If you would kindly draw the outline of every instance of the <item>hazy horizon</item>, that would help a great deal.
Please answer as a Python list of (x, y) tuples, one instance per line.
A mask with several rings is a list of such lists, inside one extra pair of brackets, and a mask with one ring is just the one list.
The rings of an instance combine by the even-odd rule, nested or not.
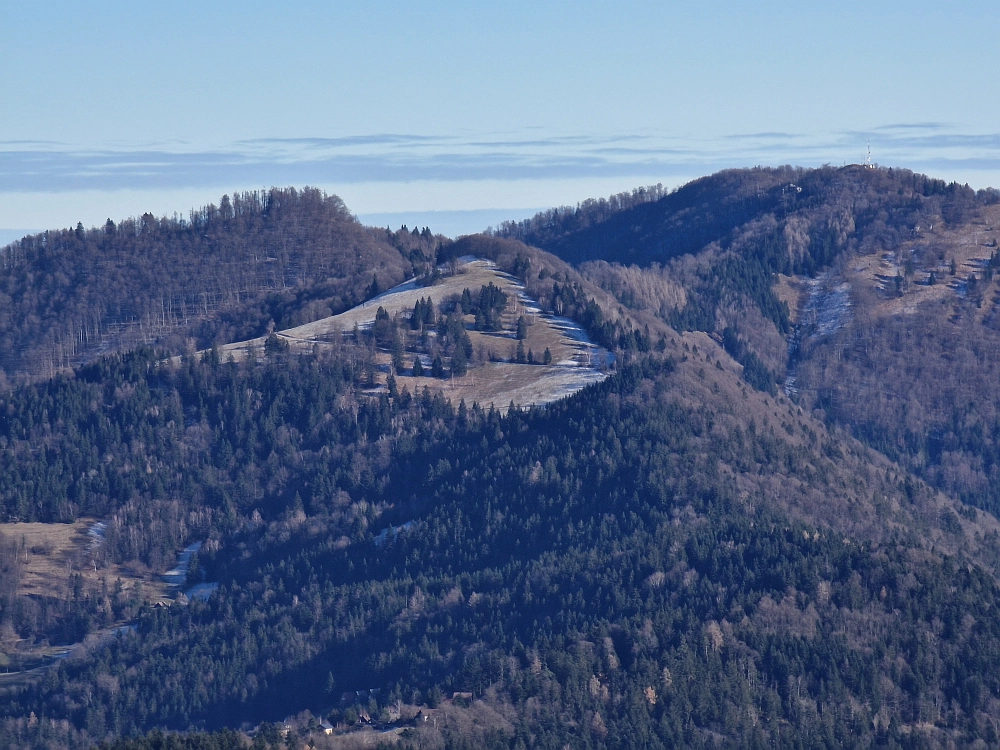
[(234, 191), (308, 184), (339, 195), (357, 215), (431, 216), (458, 232), (479, 230), (476, 215), (571, 204), (658, 182), (670, 189), (723, 168), (789, 164), (807, 167), (862, 162), (870, 142), (874, 161), (977, 187), (1000, 186), (1000, 79), (975, 72), (1000, 31), (1000, 19), (989, 4), (974, 2), (946, 8), (920, 3), (844, 4), (824, 9), (786, 2), (689, 6), (644, 2), (615, 6), (513, 3), (495, 7), (442, 3), (411, 7), (388, 3), (297, 3), (281, 9), (250, 1), (235, 15), (224, 5), (200, 4), (195, 25), (184, 7), (44, 2), (0, 7), (0, 196), (0, 230), (91, 225), (142, 213), (182, 214)]

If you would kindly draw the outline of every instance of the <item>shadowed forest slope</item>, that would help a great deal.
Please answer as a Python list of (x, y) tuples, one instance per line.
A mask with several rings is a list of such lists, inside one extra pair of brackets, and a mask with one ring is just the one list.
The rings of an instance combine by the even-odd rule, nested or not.
[[(204, 404), (200, 475), (215, 480), (190, 502), (203, 509), (205, 544), (198, 564), (222, 587), (208, 602), (137, 612), (137, 629), (54, 668), (41, 680), (3, 695), (4, 713), (65, 717), (94, 737), (152, 728), (214, 727), (287, 715), (307, 707), (344, 718), (333, 691), (381, 688), (380, 707), (401, 699), (432, 706), (436, 696), (466, 689), (504, 709), (518, 728), (562, 743), (582, 736), (596, 744), (695, 745), (706, 731), (735, 746), (792, 738), (892, 737), (928, 721), (933, 737), (988, 737), (997, 702), (990, 608), (1000, 605), (1000, 592), (988, 569), (971, 563), (996, 542), (996, 522), (949, 502), (844, 436), (832, 435), (788, 403), (751, 390), (744, 396), (736, 365), (703, 336), (675, 341), (683, 361), (645, 357), (605, 381), (547, 409), (500, 414), (450, 406), (440, 398), (351, 400), (352, 380), (343, 360), (302, 357), (259, 364), (190, 363), (178, 370), (123, 361), (94, 382), (119, 382), (123, 413), (147, 413), (149, 438), (168, 448), (187, 402)], [(87, 385), (77, 378), (51, 393), (57, 403)], [(516, 745), (517, 735), (498, 731), (488, 742), (495, 747)], [(164, 480), (140, 474), (128, 495)], [(112, 685), (95, 701), (88, 685)], [(167, 413), (145, 405), (175, 402)]]
[(1000, 376), (994, 361), (999, 350), (996, 278), (1000, 193), (992, 189), (977, 191), (900, 169), (849, 168), (732, 170), (698, 180), (671, 193), (586, 220), (588, 204), (562, 213), (576, 217), (565, 231), (553, 213), (502, 228), (500, 233), (521, 234), (579, 265), (582, 274), (614, 295), (626, 309), (645, 310), (681, 330), (702, 330), (714, 336), (743, 365), (746, 381), (774, 394), (779, 387), (809, 411), (819, 407), (827, 417), (946, 491), (996, 513), (1000, 487), (998, 399)]

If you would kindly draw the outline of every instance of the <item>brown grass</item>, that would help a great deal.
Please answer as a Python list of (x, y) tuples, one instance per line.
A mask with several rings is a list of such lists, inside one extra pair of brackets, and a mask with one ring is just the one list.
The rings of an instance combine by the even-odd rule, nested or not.
[[(505, 291), (510, 301), (504, 316), (504, 331), (493, 333), (468, 330), (474, 352), (468, 375), (461, 378), (440, 379), (428, 377), (397, 376), (397, 386), (418, 394), (425, 387), (441, 392), (455, 404), (464, 399), (470, 406), (473, 402), (506, 410), (511, 401), (520, 406), (549, 403), (602, 379), (605, 374), (590, 366), (589, 347), (561, 330), (559, 321), (540, 313), (525, 295), (523, 286), (513, 277), (498, 270), (490, 260), (476, 259), (458, 265), (456, 273), (429, 287), (424, 287), (408, 282), (344, 313), (278, 332), (293, 351), (306, 352), (330, 346), (333, 339), (353, 330), (354, 326), (365, 328), (373, 324), (378, 307), (382, 307), (392, 316), (409, 313), (419, 299), (430, 297), (437, 306), (460, 295), (466, 287), (476, 296), (481, 286), (493, 283)], [(532, 352), (537, 363), (541, 363), (546, 347), (552, 355), (552, 366), (519, 364), (501, 361), (513, 358), (518, 343), (512, 332), (521, 314), (529, 320), (528, 335), (524, 342), (525, 353)], [(263, 352), (265, 337), (224, 345), (220, 350), (224, 359), (231, 355), (237, 361), (245, 360), (252, 348), (259, 357)], [(380, 387), (385, 387), (391, 357), (380, 351), (376, 359), (384, 371), (380, 376)], [(413, 358), (412, 351), (405, 356), (408, 364)], [(473, 315), (467, 315), (466, 322), (471, 326)]]
[[(877, 315), (913, 314), (922, 303), (934, 301), (950, 304), (959, 302), (959, 296), (954, 286), (957, 281), (966, 281), (975, 272), (983, 291), (981, 308), (977, 311), (979, 320), (993, 309), (999, 278), (987, 286), (983, 280), (981, 263), (989, 259), (995, 248), (985, 245), (1000, 238), (1000, 233), (995, 228), (1000, 222), (1000, 205), (983, 208), (981, 222), (950, 228), (939, 222), (914, 231), (910, 239), (894, 252), (882, 252), (854, 259), (846, 275), (851, 284), (880, 294), (883, 298), (873, 311)], [(892, 282), (883, 281), (903, 274), (905, 258), (914, 259), (915, 271), (913, 281), (924, 281), (933, 270), (938, 280), (934, 287), (920, 283), (909, 283), (903, 295), (898, 297), (891, 293)], [(950, 266), (954, 259), (957, 274), (950, 275)], [(889, 292), (884, 291), (879, 287), (889, 287)]]
[(777, 274), (777, 279), (774, 286), (774, 291), (779, 300), (784, 301), (788, 306), (790, 314), (790, 319), (793, 324), (797, 323), (798, 318), (804, 293), (803, 284), (803, 279), (800, 277)]
[(24, 542), (26, 565), (18, 593), (22, 595), (53, 596), (63, 592), (71, 575), (81, 574), (88, 584), (96, 584), (106, 579), (112, 582), (120, 578), (128, 589), (135, 581), (143, 580), (147, 597), (153, 600), (161, 598), (167, 593), (165, 585), (127, 566), (99, 563), (95, 567), (95, 558), (91, 553), (92, 538), (87, 533), (95, 519), (80, 519), (71, 524), (51, 523), (12, 523), (0, 524), (0, 532), (12, 541)]

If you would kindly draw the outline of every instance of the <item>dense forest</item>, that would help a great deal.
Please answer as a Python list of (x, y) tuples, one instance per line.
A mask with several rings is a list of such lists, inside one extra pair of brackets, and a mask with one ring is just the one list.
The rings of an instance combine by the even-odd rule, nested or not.
[(657, 201), (668, 194), (662, 185), (658, 184), (612, 195), (606, 199), (589, 199), (574, 207), (563, 207), (550, 209), (520, 222), (504, 222), (487, 233), (493, 236), (514, 239), (532, 246), (548, 248), (558, 240), (607, 221), (617, 214), (647, 203)]
[(269, 326), (285, 328), (340, 312), (371, 296), (373, 276), (381, 290), (433, 267), (438, 245), (447, 240), (426, 230), (394, 231), (362, 227), (338, 198), (314, 189), (287, 188), (223, 196), (219, 204), (191, 211), (188, 218), (143, 216), (87, 230), (82, 226), (28, 236), (0, 249), (0, 374), (5, 380), (50, 374), (91, 360), (94, 356), (142, 345), (157, 345), (178, 353), (265, 334)]
[[(136, 632), (120, 634), (90, 656), (55, 667), (31, 689), (7, 693), (4, 713), (68, 719), (94, 738), (146, 729), (231, 726), (252, 717), (276, 720), (306, 705), (329, 711), (339, 690), (379, 687), (383, 705), (399, 700), (433, 704), (435, 695), (462, 689), (517, 708), (519, 729), (493, 736), (493, 745), (509, 746), (530, 732), (543, 747), (583, 738), (597, 746), (704, 744), (714, 735), (736, 744), (833, 743), (899, 738), (902, 726), (929, 721), (945, 736), (994, 738), (992, 718), (1000, 705), (992, 611), (1000, 591), (990, 575), (955, 558), (918, 554), (920, 541), (896, 531), (879, 540), (850, 539), (794, 521), (768, 502), (765, 481), (749, 503), (738, 477), (801, 475), (811, 451), (774, 434), (714, 429), (725, 416), (682, 404), (673, 362), (647, 358), (552, 408), (501, 415), (425, 396), (360, 401), (357, 412), (333, 405), (351, 379), (345, 361), (276, 361), (255, 366), (193, 361), (175, 371), (151, 366), (151, 355), (141, 353), (100, 365), (108, 390), (131, 391), (135, 406), (180, 400), (179, 409), (150, 419), (158, 425), (185, 424), (186, 400), (204, 404), (189, 420), (208, 427), (204, 465), (222, 478), (228, 465), (261, 472), (247, 481), (277, 490), (262, 496), (217, 480), (198, 503), (210, 517), (201, 564), (223, 587), (208, 602), (136, 612)], [(72, 414), (58, 406), (92, 384), (79, 377), (52, 395), (52, 413)], [(875, 473), (864, 490), (907, 497)], [(388, 541), (378, 542), (379, 530), (413, 522)], [(839, 481), (820, 473), (812, 480), (829, 494)]]
[(971, 504), (1000, 515), (1000, 373), (997, 361), (1000, 344), (998, 330), (960, 309), (957, 322), (944, 315), (939, 304), (923, 306), (911, 319), (854, 320), (834, 336), (811, 347), (800, 366), (800, 379), (806, 394), (834, 420), (846, 424), (865, 441), (922, 476), (928, 481)]
[[(387, 743), (399, 748), (875, 747), (991, 746), (1000, 743), (1000, 523), (996, 518), (998, 410), (990, 264), (965, 272), (948, 245), (930, 245), (915, 227), (987, 227), (998, 196), (906, 172), (855, 168), (729, 170), (668, 193), (657, 185), (450, 242), (425, 231), (361, 228), (338, 199), (310, 190), (245, 194), (180, 219), (152, 219), (29, 237), (5, 250), (1, 313), (13, 322), (0, 349), (10, 380), (0, 397), (0, 512), (6, 521), (104, 520), (104, 537), (87, 558), (97, 574), (123, 564), (150, 577), (171, 567), (180, 548), (201, 541), (185, 584), (218, 583), (213, 594), (156, 607), (138, 586), (76, 576), (48, 595), (22, 595), (25, 543), (0, 535), (0, 635), (10, 668), (20, 668), (17, 644), (82, 645), (69, 656), (18, 680), (0, 680), (0, 743), (7, 746), (169, 750), (322, 747), (369, 724), (400, 729)], [(414, 368), (413, 350), (452, 373), (466, 365), (469, 330), (493, 331), (508, 300), (497, 286), (467, 289), (446, 305), (421, 298), (404, 316), (376, 310), (374, 323), (300, 355), (272, 335), (260, 356), (237, 362), (221, 356), (216, 344), (344, 310), (408, 276), (430, 286), (466, 254), (486, 257), (519, 280), (545, 313), (572, 318), (615, 358), (610, 377), (542, 409), (449, 402), (441, 391), (401, 389), (390, 375)], [(912, 299), (930, 261), (954, 270), (955, 303), (916, 302), (906, 316), (882, 313)], [(815, 290), (840, 290), (847, 312), (827, 329), (804, 313)], [(855, 269), (868, 257), (899, 263), (899, 281), (863, 291)], [(82, 343), (39, 369), (58, 337), (60, 321), (83, 328)], [(91, 335), (86, 327), (126, 318), (142, 321), (142, 334)], [(282, 721), (307, 709), (313, 718), (278, 731)], [(385, 373), (375, 361), (377, 351), (394, 353)], [(332, 739), (317, 731), (321, 718), (338, 728)], [(211, 288), (215, 307), (191, 301)]]
[[(1000, 192), (947, 183), (902, 169), (851, 168), (731, 170), (697, 180), (675, 191), (599, 213), (588, 204), (501, 227), (497, 234), (527, 239), (575, 264), (587, 279), (609, 291), (628, 309), (648, 311), (678, 329), (710, 332), (744, 368), (745, 379), (755, 387), (773, 393), (794, 369), (794, 393), (804, 407), (822, 409), (826, 416), (940, 488), (996, 514), (1000, 474), (997, 444), (1000, 377), (995, 360), (997, 341), (996, 237), (990, 235)], [(778, 275), (850, 286), (845, 302), (851, 309), (830, 336), (792, 321), (796, 312), (778, 292)], [(880, 304), (936, 284), (954, 286), (955, 297), (911, 304), (905, 317), (878, 312)], [(873, 256), (891, 258), (889, 277), (874, 285), (859, 277), (853, 265)], [(956, 256), (971, 257), (971, 269), (955, 261)], [(977, 241), (982, 250), (961, 250)], [(568, 224), (562, 215), (579, 216)]]

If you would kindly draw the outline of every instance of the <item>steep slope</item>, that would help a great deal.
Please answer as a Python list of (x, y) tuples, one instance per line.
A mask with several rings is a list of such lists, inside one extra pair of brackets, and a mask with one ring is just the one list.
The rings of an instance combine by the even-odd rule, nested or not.
[[(251, 718), (277, 719), (306, 707), (337, 712), (340, 690), (380, 688), (382, 707), (400, 699), (425, 705), (454, 690), (473, 690), (548, 742), (674, 745), (717, 735), (723, 744), (818, 738), (838, 742), (918, 731), (933, 739), (985, 737), (996, 710), (995, 620), (987, 613), (1000, 604), (1000, 590), (990, 575), (942, 549), (975, 551), (985, 536), (995, 545), (996, 524), (956, 507), (878, 461), (851, 440), (827, 434), (784, 404), (741, 389), (722, 353), (692, 336), (687, 361), (645, 360), (547, 410), (500, 415), (388, 400), (358, 418), (369, 440), (351, 434), (351, 406), (323, 405), (333, 419), (288, 457), (282, 494), (238, 502), (246, 520), (235, 528), (223, 516), (212, 526), (201, 562), (222, 587), (207, 603), (140, 612), (137, 632), (57, 667), (33, 688), (5, 697), (6, 712), (68, 717), (96, 736), (156, 726), (234, 725)], [(224, 406), (211, 430), (234, 445), (238, 473), (247, 441), (275, 416), (274, 403), (293, 403), (324, 381), (323, 369), (301, 362), (243, 371), (206, 364), (189, 372), (204, 384), (191, 398), (210, 396), (208, 411), (254, 382), (264, 399), (253, 411), (256, 430), (238, 422), (244, 404)], [(130, 379), (170, 382), (174, 375), (134, 369)], [(288, 411), (277, 433), (302, 431), (301, 418)], [(94, 702), (86, 691), (93, 684), (114, 686)]]
[[(626, 264), (665, 263), (678, 256), (698, 253), (714, 242), (725, 248), (742, 246), (749, 239), (765, 240), (764, 229), (794, 241), (781, 262), (786, 267), (805, 262), (812, 270), (824, 266), (845, 243), (863, 244), (877, 235), (888, 243), (905, 236), (921, 219), (936, 216), (953, 225), (965, 223), (982, 203), (996, 200), (996, 190), (974, 191), (902, 169), (869, 169), (853, 166), (810, 170), (792, 167), (727, 170), (699, 179), (665, 195), (652, 189), (633, 201), (591, 217), (590, 201), (580, 205), (575, 211), (549, 212), (517, 224), (503, 225), (494, 233), (543, 248), (575, 264), (601, 259)], [(826, 230), (833, 233), (828, 239), (821, 236)]]
[(683, 330), (701, 330), (716, 336), (745, 367), (745, 378), (756, 387), (776, 394), (779, 384), (808, 411), (821, 408), (826, 416), (944, 490), (996, 513), (1000, 482), (996, 393), (1000, 388), (994, 353), (998, 350), (995, 279), (999, 192), (992, 190), (975, 191), (906, 171), (853, 167), (812, 170), (775, 169), (733, 170), (699, 180), (669, 195), (617, 213), (598, 224), (544, 239), (548, 248), (568, 259), (602, 258), (580, 265), (585, 276), (614, 294), (626, 306), (647, 311)]
[[(671, 275), (688, 291), (683, 308), (665, 311), (677, 327), (710, 331), (724, 328), (728, 318), (739, 319), (738, 307), (750, 302), (783, 336), (790, 332), (790, 311), (774, 290), (774, 274), (816, 274), (845, 252), (870, 253), (895, 246), (909, 237), (915, 227), (942, 221), (954, 226), (964, 223), (984, 205), (1000, 199), (997, 191), (974, 191), (903, 170), (876, 170), (847, 167), (809, 170), (787, 168), (773, 169), (731, 170), (698, 180), (664, 197), (615, 214), (603, 222), (548, 240), (541, 247), (571, 261), (602, 260), (621, 265), (669, 264)], [(598, 272), (593, 278), (628, 296), (619, 279), (606, 279)], [(642, 300), (641, 295), (622, 300), (633, 304)]]
[(804, 403), (823, 409), (831, 419), (849, 426), (859, 436), (941, 488), (994, 513), (1000, 513), (1000, 431), (1000, 370), (997, 365), (1000, 337), (997, 319), (998, 292), (994, 275), (1000, 206), (982, 208), (973, 221), (955, 226), (933, 219), (891, 250), (851, 258), (832, 270), (824, 284), (843, 288), (847, 305), (837, 324), (823, 329), (804, 325), (797, 363), (797, 385)]
[(780, 207), (783, 194), (780, 187), (802, 176), (801, 170), (783, 169), (729, 170), (691, 182), (679, 190), (665, 194), (661, 191), (647, 190), (627, 201), (612, 199), (613, 206), (603, 211), (595, 212), (588, 201), (574, 211), (545, 213), (517, 224), (501, 226), (497, 233), (540, 247), (574, 264), (603, 259), (625, 264), (648, 265), (653, 262), (663, 263), (680, 255), (698, 252), (710, 243), (725, 237), (738, 227)]

